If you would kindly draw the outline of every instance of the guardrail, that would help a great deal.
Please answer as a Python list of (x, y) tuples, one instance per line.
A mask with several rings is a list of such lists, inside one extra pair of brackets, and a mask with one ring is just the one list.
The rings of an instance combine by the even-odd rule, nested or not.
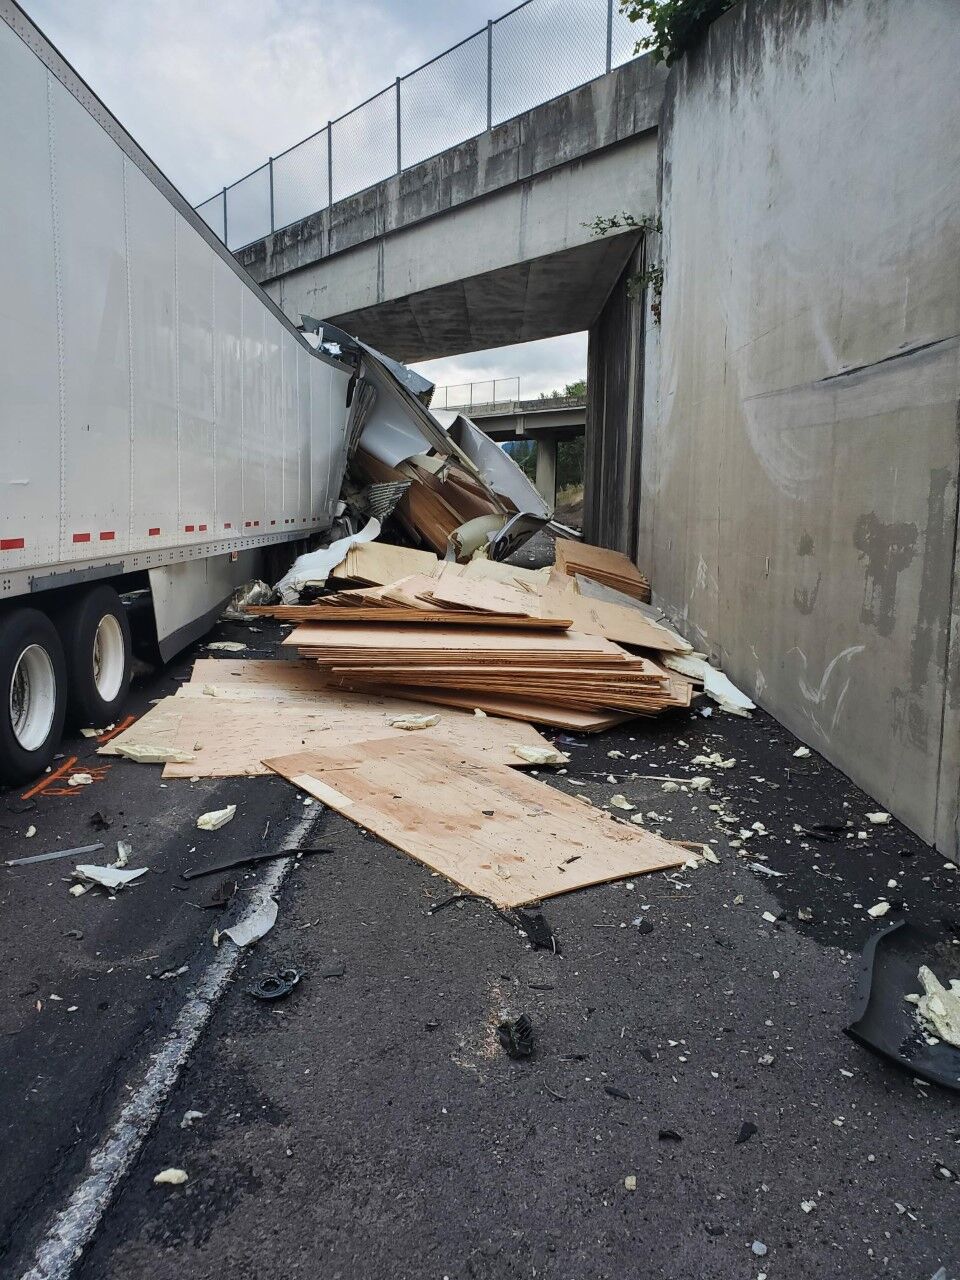
[(644, 24), (632, 23), (620, 12), (618, 0), (527, 0), (373, 96), (197, 206), (197, 212), (233, 251), (436, 155), (534, 107), (590, 81), (635, 57), (636, 42), (649, 30)]
[(520, 397), (520, 377), (511, 378), (488, 380), (463, 384), (453, 384), (439, 387), (435, 387), (430, 407), (434, 409), (470, 409), (478, 405), (486, 406), (501, 403), (508, 403), (518, 401)]

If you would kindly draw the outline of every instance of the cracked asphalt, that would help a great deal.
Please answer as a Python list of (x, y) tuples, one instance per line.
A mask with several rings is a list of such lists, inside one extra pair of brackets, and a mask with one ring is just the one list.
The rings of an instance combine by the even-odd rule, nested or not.
[[(875, 1056), (842, 1033), (856, 1012), (862, 943), (897, 917), (938, 927), (956, 917), (958, 873), (897, 823), (873, 827), (864, 816), (879, 807), (817, 755), (795, 758), (796, 740), (762, 711), (744, 721), (712, 711), (637, 722), (593, 738), (551, 734), (572, 757), (565, 773), (541, 771), (544, 782), (604, 806), (620, 794), (669, 838), (709, 842), (719, 862), (576, 892), (543, 904), (561, 952), (538, 951), (487, 904), (470, 900), (429, 912), (453, 890), (425, 867), (319, 806), (309, 842), (332, 850), (301, 859), (280, 893), (278, 924), (245, 958), (75, 1274), (86, 1280), (191, 1280), (226, 1274), (359, 1278), (642, 1277), (928, 1277), (958, 1274), (960, 1134), (956, 1097)], [(277, 840), (304, 811), (296, 791), (277, 778), (160, 785), (159, 769), (117, 760), (95, 785), (21, 813), (17, 795), (0, 795), (6, 857), (88, 841), (90, 812), (108, 809), (115, 823), (101, 839), (129, 838), (152, 874), (114, 900), (69, 897), (62, 865), (2, 869), (3, 946), (7, 987), (0, 1041), (3, 1138), (0, 1165), (3, 1275), (22, 1275), (40, 1238), (209, 957), (217, 910), (204, 910), (178, 877), (186, 865)], [(534, 1057), (511, 1061), (495, 1037), (502, 1014), (526, 1012), (534, 1024)], [(246, 990), (258, 974), (290, 964), (305, 975), (287, 1000), (262, 1004)], [(137, 684), (134, 712), (189, 671), (190, 655)], [(236, 822), (206, 837), (193, 828), (197, 812), (238, 801)], [(154, 1174), (171, 1165), (188, 1171), (184, 1187), (153, 1186)], [(796, 830), (827, 822), (839, 828), (826, 844)], [(882, 922), (866, 913), (881, 898), (897, 904)], [(692, 763), (715, 752), (735, 763), (727, 769)], [(687, 778), (710, 775), (710, 789), (690, 790)], [(217, 638), (243, 638), (242, 627), (222, 626)]]

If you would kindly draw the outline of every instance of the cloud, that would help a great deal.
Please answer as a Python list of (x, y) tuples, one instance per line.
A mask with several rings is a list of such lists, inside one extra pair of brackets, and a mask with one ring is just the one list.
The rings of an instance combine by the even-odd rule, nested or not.
[(394, 0), (353, 0), (350, 7), (298, 0), (229, 0), (216, 4), (182, 0), (25, 0), (25, 9), (191, 203), (202, 200), (343, 113), (485, 23), (487, 5), (468, 0), (451, 7), (442, 0), (422, 0), (415, 8)]
[[(484, 27), (491, 10), (487, 0), (417, 0), (353, 0), (349, 7), (322, 0), (229, 0), (212, 3), (176, 0), (21, 0), (23, 7), (190, 202), (198, 203), (343, 113), (450, 46)], [(519, 376), (524, 397), (551, 391), (585, 375), (586, 334), (573, 335), (430, 362), (419, 367), (439, 385)], [(410, 88), (408, 159), (435, 152), (445, 129), (460, 128), (458, 117), (485, 110), (485, 93), (469, 89), (484, 72), (477, 51), (484, 39), (416, 80), (419, 99)], [(354, 147), (341, 151), (358, 166), (370, 161), (377, 134), (353, 127)], [(536, 97), (547, 96), (551, 86), (535, 78), (530, 87)], [(458, 84), (455, 98), (447, 93), (451, 71)], [(378, 142), (392, 149), (393, 140), (385, 135)]]
[(503, 379), (506, 386), (497, 388), (497, 398), (514, 395), (508, 380), (519, 376), (519, 388), (521, 399), (535, 398), (540, 394), (562, 389), (566, 384), (586, 376), (587, 333), (577, 333), (553, 338), (421, 363), (413, 367), (440, 387)]

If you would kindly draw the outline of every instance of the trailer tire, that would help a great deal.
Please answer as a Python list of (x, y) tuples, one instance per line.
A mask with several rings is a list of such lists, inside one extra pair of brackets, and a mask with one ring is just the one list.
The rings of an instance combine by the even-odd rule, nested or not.
[(102, 728), (116, 720), (126, 698), (132, 673), (132, 645), (130, 628), (125, 609), (116, 590), (106, 585), (100, 585), (77, 596), (58, 613), (56, 620), (64, 650), (68, 680), (67, 719), (72, 726)]
[(62, 644), (57, 629), (47, 616), (36, 609), (17, 608), (0, 616), (0, 781), (13, 784), (33, 780), (49, 766), (59, 745), (66, 711), (66, 667)]

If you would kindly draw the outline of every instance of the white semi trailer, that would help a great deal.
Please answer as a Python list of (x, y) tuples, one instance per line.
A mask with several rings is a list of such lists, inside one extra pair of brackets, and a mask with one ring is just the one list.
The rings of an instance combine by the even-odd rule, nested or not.
[(335, 508), (348, 451), (366, 417), (422, 421), (427, 416), (402, 374), (360, 347), (316, 349), (272, 303), (82, 80), (12, 0), (0, 0), (0, 578), (0, 781), (17, 782), (40, 774), (54, 755), (67, 717), (79, 725), (105, 726), (117, 718), (131, 678), (131, 633), (121, 595), (149, 587), (160, 655), (166, 659), (208, 629), (236, 585), (262, 574), (261, 560), (271, 549), (325, 529)]

